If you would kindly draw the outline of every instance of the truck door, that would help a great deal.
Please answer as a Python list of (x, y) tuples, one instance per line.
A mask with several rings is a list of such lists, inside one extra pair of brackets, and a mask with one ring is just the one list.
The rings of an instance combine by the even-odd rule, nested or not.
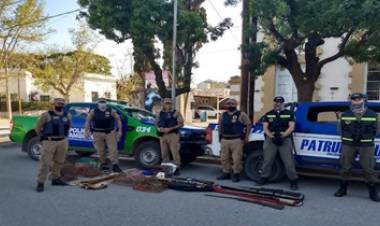
[(323, 105), (309, 106), (303, 105), (299, 110), (298, 108), (296, 123), (296, 128), (293, 137), (297, 163), (301, 166), (311, 167), (334, 168), (339, 167), (339, 159), (341, 148), (340, 136), (338, 134), (337, 127), (340, 114), (347, 109), (347, 106), (328, 105)]
[(67, 112), (71, 114), (72, 118), (72, 126), (69, 133), (69, 143), (70, 147), (89, 149), (87, 148), (93, 148), (93, 141), (92, 137), (88, 138), (85, 138), (84, 133), (84, 127), (87, 116), (90, 110), (95, 107), (95, 105), (88, 103), (89, 104), (84, 103), (82, 104), (70, 104), (67, 108)]

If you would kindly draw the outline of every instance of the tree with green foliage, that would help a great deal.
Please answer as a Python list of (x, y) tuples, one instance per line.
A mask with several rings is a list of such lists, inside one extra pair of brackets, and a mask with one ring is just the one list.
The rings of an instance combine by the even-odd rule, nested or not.
[[(359, 63), (380, 60), (380, 1), (374, 0), (291, 0), (249, 0), (252, 16), (257, 17), (259, 25), (259, 31), (264, 33), (265, 37), (263, 41), (253, 44), (249, 48), (249, 57), (261, 59), (257, 65), (252, 65), (252, 69), (258, 74), (262, 74), (270, 66), (276, 64), (288, 69), (297, 87), (299, 101), (308, 101), (312, 100), (316, 82), (319, 78), (323, 67), (327, 64), (343, 57)], [(321, 59), (317, 51), (330, 37), (340, 40), (337, 52), (331, 56)], [(227, 0), (226, 4), (236, 4), (239, 0)]]
[(70, 30), (72, 37), (72, 41), (76, 48), (75, 50), (65, 52), (54, 50), (44, 54), (35, 55), (34, 59), (34, 63), (29, 66), (28, 70), (30, 70), (36, 80), (36, 84), (47, 90), (51, 88), (58, 91), (68, 102), (72, 89), (83, 76), (86, 73), (96, 73), (110, 75), (111, 66), (109, 60), (105, 57), (92, 53), (93, 48), (95, 47), (97, 38), (84, 24), (81, 24), (78, 30)]
[(140, 90), (141, 86), (140, 84), (144, 84), (144, 82), (138, 74), (132, 74), (127, 77), (123, 77), (117, 81), (117, 99), (120, 100), (125, 100), (136, 105), (136, 101), (137, 103), (139, 98), (138, 94)]
[(12, 116), (11, 97), (10, 97), (8, 80), (9, 80), (8, 68), (11, 64), (10, 59), (13, 52), (22, 44), (26, 44), (41, 41), (44, 36), (47, 32), (45, 29), (45, 21), (41, 19), (44, 18), (43, 11), (43, 2), (39, 0), (11, 1), (13, 0), (1, 0), (0, 3), (0, 71), (1, 69), (0, 79), (4, 79), (6, 84), (6, 92), (7, 100), (8, 116), (11, 120)]
[[(119, 43), (131, 39), (134, 47), (134, 71), (138, 73), (142, 78), (145, 72), (152, 70), (154, 71), (159, 92), (162, 97), (170, 97), (170, 90), (166, 87), (162, 76), (163, 70), (171, 70), (172, 50), (173, 14), (173, 1), (163, 0), (130, 0), (126, 1), (110, 0), (79, 0), (80, 5), (87, 10), (81, 14), (86, 17), (91, 28), (98, 29), (107, 38)], [(222, 35), (224, 31), (232, 26), (230, 19), (225, 19), (218, 25), (214, 27), (207, 24), (206, 12), (202, 5), (205, 0), (178, 0), (178, 15), (176, 55), (177, 85), (176, 94), (179, 95), (190, 91), (192, 69), (197, 66), (195, 59), (196, 54), (203, 44), (211, 40), (215, 40)], [(164, 46), (162, 50), (157, 47), (159, 42)], [(163, 63), (157, 63), (162, 57)]]
[(57, 91), (63, 96), (66, 101), (68, 101), (73, 88), (83, 76), (86, 73), (96, 73), (110, 75), (110, 61), (105, 57), (88, 52), (77, 50), (74, 51), (66, 52), (65, 53), (59, 52), (36, 56), (36, 63), (28, 68), (33, 75), (37, 84), (45, 90), (47, 90), (51, 88)]

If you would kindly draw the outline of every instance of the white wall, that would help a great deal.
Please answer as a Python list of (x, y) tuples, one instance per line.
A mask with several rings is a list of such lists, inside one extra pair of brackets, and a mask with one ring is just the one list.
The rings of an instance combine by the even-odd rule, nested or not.
[[(330, 63), (325, 65), (322, 69), (319, 82), (322, 88), (319, 91), (320, 101), (328, 101), (347, 100), (349, 93), (348, 85), (351, 84), (351, 78), (348, 76), (352, 69), (352, 67), (345, 58), (340, 58)], [(323, 55), (319, 58), (323, 59), (331, 56), (335, 54), (338, 50), (339, 39), (334, 39), (330, 38), (325, 40), (325, 44), (322, 46), (323, 50)], [(330, 89), (332, 87), (338, 87), (338, 90), (332, 93)]]
[(103, 80), (87, 77), (86, 78), (83, 83), (84, 87), (84, 94), (83, 101), (90, 102), (92, 101), (92, 92), (98, 92), (98, 96), (101, 97), (105, 97), (105, 92), (110, 92), (111, 94), (111, 99), (115, 99), (117, 98), (116, 93), (116, 80), (112, 77), (108, 79), (110, 80)]
[[(96, 74), (85, 74), (84, 78), (78, 81), (72, 88), (70, 95), (70, 102), (75, 102), (92, 101), (91, 92), (98, 92), (99, 97), (103, 97), (105, 92), (111, 92), (111, 99), (116, 99), (116, 79), (111, 76), (107, 76)], [(33, 92), (38, 92), (38, 95), (47, 95), (53, 98), (62, 96), (59, 92), (53, 89), (49, 89), (47, 92), (43, 91), (40, 87), (35, 85), (32, 76), (29, 72), (22, 72), (20, 79), (20, 95), (23, 101), (29, 101), (29, 95)], [(18, 93), (18, 79), (15, 75), (9, 79), (10, 93)], [(0, 80), (0, 93), (5, 94), (5, 80)]]

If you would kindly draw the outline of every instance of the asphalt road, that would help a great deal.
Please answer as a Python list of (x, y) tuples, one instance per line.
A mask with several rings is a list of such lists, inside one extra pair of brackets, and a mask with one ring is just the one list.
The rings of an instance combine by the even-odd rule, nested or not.
[[(349, 197), (336, 198), (331, 195), (336, 190), (336, 182), (331, 180), (310, 178), (301, 178), (300, 187), (306, 198), (304, 206), (300, 207), (288, 207), (282, 211), (243, 202), (205, 197), (203, 193), (191, 193), (168, 190), (161, 193), (148, 193), (135, 191), (128, 187), (112, 184), (106, 190), (91, 191), (83, 190), (77, 187), (54, 187), (47, 185), (43, 193), (34, 192), (37, 169), (37, 162), (30, 159), (17, 145), (10, 143), (2, 143), (0, 147), (0, 226), (23, 226), (36, 225), (40, 226), (79, 225), (108, 225), (112, 226), (125, 225), (143, 226), (152, 225), (172, 226), (187, 225), (196, 226), (200, 225), (237, 226), (283, 225), (334, 226), (348, 226), (353, 225), (378, 226), (380, 219), (379, 209), (380, 205), (369, 200), (367, 196), (367, 191), (363, 184), (355, 183), (349, 188)], [(218, 166), (201, 163), (195, 163), (185, 167), (182, 171), (182, 176), (190, 176), (202, 179), (212, 180), (219, 174), (220, 170)], [(136, 167), (132, 160), (125, 160), (121, 165), (124, 169)], [(271, 187), (287, 188), (288, 184), (284, 181)], [(253, 183), (245, 180), (239, 184), (243, 185), (253, 185)], [(233, 184), (226, 181), (227, 186)]]

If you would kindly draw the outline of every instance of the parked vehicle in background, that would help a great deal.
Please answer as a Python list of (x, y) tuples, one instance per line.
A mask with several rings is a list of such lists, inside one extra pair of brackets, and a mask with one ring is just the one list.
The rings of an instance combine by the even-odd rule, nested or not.
[[(310, 170), (327, 175), (333, 172), (337, 173), (340, 168), (339, 160), (341, 149), (341, 139), (337, 131), (337, 123), (341, 113), (349, 109), (349, 102), (306, 102), (302, 103), (293, 103), (287, 104), (287, 108), (294, 112), (296, 120), (296, 126), (293, 134), (294, 156), (296, 167), (301, 172), (305, 170), (310, 171)], [(260, 179), (263, 157), (263, 145), (264, 139), (263, 124), (260, 119), (252, 128), (248, 144), (244, 146), (244, 171), (249, 178), (255, 181)], [(210, 123), (207, 129), (207, 139), (209, 144), (205, 154), (220, 157), (220, 145), (218, 135), (218, 125), (214, 123)], [(269, 181), (276, 181), (282, 179), (285, 172), (283, 165), (278, 156), (273, 165), (272, 172)], [(380, 170), (380, 134), (378, 134), (375, 143), (375, 148), (376, 170)], [(368, 107), (380, 115), (380, 102), (369, 102)], [(361, 168), (357, 158), (353, 168)]]
[[(158, 164), (161, 162), (159, 140), (155, 126), (155, 115), (148, 111), (139, 108), (129, 107), (125, 104), (116, 102), (110, 102), (109, 106), (117, 112), (121, 117), (123, 124), (123, 135), (118, 144), (119, 153), (134, 157), (141, 168), (148, 168)], [(66, 105), (64, 110), (68, 112), (72, 115), (72, 127), (69, 132), (69, 151), (74, 151), (81, 156), (88, 156), (94, 154), (93, 139), (84, 137), (84, 126), (87, 115), (91, 109), (96, 107), (96, 103), (70, 103)], [(38, 159), (40, 154), (41, 145), (40, 140), (34, 130), (39, 116), (14, 116), (10, 137), (12, 141), (22, 144), (22, 151), (27, 152), (32, 159)], [(179, 130), (180, 138), (180, 152), (183, 163), (189, 163), (195, 160), (196, 157), (204, 154), (204, 149), (206, 145), (206, 133), (205, 129), (196, 127), (185, 126)]]
[(207, 105), (202, 105), (197, 107), (196, 107), (194, 111), (194, 117), (196, 118), (200, 118), (201, 112), (206, 112), (208, 118), (216, 118), (218, 113), (217, 109), (214, 108), (214, 107)]

